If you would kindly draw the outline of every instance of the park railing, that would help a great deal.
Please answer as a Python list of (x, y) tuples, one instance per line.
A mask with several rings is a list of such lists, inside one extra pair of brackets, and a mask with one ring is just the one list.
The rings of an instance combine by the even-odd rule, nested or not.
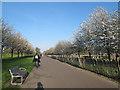
[(101, 75), (105, 76), (109, 78), (111, 78), (115, 80), (118, 80), (118, 66), (117, 68), (118, 62), (114, 60), (111, 60), (111, 61), (104, 59), (95, 59), (92, 57), (86, 56), (80, 57), (82, 58), (71, 57), (67, 58), (69, 57), (65, 57), (54, 55), (50, 55), (52, 56), (48, 56), (54, 59), (56, 59), (62, 62), (64, 62), (80, 68), (88, 70), (92, 72), (94, 72)]

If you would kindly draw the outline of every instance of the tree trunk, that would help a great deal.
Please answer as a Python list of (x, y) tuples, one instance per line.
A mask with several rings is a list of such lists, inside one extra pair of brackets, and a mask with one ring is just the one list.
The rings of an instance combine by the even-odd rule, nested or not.
[(68, 60), (70, 60), (70, 54), (68, 57)]
[(4, 49), (3, 45), (2, 48), (1, 53), (3, 53), (3, 47)]
[(21, 52), (21, 57), (23, 57), (23, 52)]
[[(1, 53), (0, 56), (1, 61), (2, 61), (2, 49), (0, 52)], [(2, 63), (3, 62), (1, 62), (1, 63)]]
[(12, 47), (11, 52), (11, 58), (13, 58), (13, 54), (14, 50)]
[(69, 55), (67, 55), (67, 58), (66, 63), (69, 59)]
[(78, 58), (80, 67), (82, 67), (82, 64), (80, 58), (80, 53), (78, 51)]
[(120, 70), (119, 59), (117, 60), (118, 55), (117, 54), (116, 52), (115, 59), (117, 63), (118, 75), (118, 82), (120, 82)]
[(18, 59), (19, 57), (19, 50), (18, 52)]
[(100, 60), (100, 55), (101, 55), (99, 52), (99, 58)]
[(2, 59), (3, 49), (3, 45), (2, 48), (0, 52), (1, 54), (0, 59), (1, 57), (1, 61)]
[(107, 51), (109, 62), (111, 60), (110, 55), (111, 57), (109, 49), (107, 49)]
[(111, 57), (110, 53), (108, 53), (108, 57), (109, 61), (111, 60), (110, 55)]
[(61, 61), (64, 61), (64, 54), (63, 56), (63, 60)]
[[(110, 51), (111, 50), (107, 49), (107, 53), (109, 61), (109, 64), (110, 68), (112, 67), (111, 60), (110, 56), (111, 58)], [(111, 76), (113, 76), (112, 71), (112, 69), (110, 69), (110, 72)]]
[(89, 50), (89, 57), (91, 57), (91, 52)]
[(120, 82), (120, 69), (119, 60), (117, 60), (117, 64), (118, 72), (118, 82)]
[(116, 52), (115, 59), (117, 61), (118, 54)]

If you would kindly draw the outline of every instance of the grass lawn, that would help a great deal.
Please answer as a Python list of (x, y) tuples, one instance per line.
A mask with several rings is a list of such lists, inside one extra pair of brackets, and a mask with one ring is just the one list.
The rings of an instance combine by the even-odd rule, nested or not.
[(16, 58), (17, 56), (16, 54), (13, 59), (10, 59), (10, 55), (3, 55), (2, 58), (3, 58), (2, 65), (2, 88), (21, 88), (19, 86), (17, 87), (8, 87), (7, 85), (10, 81), (11, 80), (11, 76), (9, 70), (10, 69), (15, 66), (18, 65), (21, 67), (26, 68), (26, 69), (28, 72), (29, 73), (30, 73), (34, 66), (34, 63), (32, 62), (33, 58), (32, 56), (25, 56), (20, 58)]
[[(11, 54), (3, 54), (2, 57), (2, 59), (11, 59)], [(16, 53), (15, 55), (14, 53), (13, 58), (17, 58), (18, 56)], [(21, 57), (21, 53), (19, 56), (20, 57)], [(25, 55), (23, 54), (23, 56), (27, 56)]]
[[(2, 59), (10, 59), (11, 58), (11, 54), (3, 54), (2, 57)], [(17, 58), (17, 55), (15, 54), (14, 53), (13, 58)]]

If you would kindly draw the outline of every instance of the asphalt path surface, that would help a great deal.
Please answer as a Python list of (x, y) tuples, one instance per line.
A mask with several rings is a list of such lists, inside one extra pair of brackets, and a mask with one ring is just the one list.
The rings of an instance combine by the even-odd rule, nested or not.
[(70, 65), (66, 64), (54, 59), (48, 58), (50, 57), (43, 56), (41, 59), (41, 63), (40, 67), (34, 67), (32, 71), (26, 79), (24, 83), (21, 86), (21, 88), (37, 88), (41, 87), (46, 88), (118, 88), (118, 84), (114, 82), (97, 75), (91, 72), (74, 67)]

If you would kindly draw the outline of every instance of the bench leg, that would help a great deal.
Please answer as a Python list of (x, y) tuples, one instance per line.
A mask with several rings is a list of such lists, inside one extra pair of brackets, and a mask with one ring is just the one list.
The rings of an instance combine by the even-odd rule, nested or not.
[(23, 78), (21, 76), (21, 83), (17, 84), (20, 85), (21, 85), (23, 81)]
[[(16, 83), (14, 82), (13, 84), (13, 81), (15, 77), (12, 77), (11, 81), (11, 85), (21, 85), (23, 82), (23, 77), (20, 76), (21, 80), (20, 78), (21, 82), (20, 83)], [(17, 76), (17, 78), (18, 78), (18, 77)]]
[(11, 81), (11, 85), (17, 85), (17, 83), (13, 83), (14, 79), (14, 77), (12, 77)]
[(15, 84), (13, 82), (13, 77), (11, 77), (11, 85)]
[(17, 83), (17, 85), (22, 85), (23, 81), (23, 78), (24, 77), (20, 76), (21, 80), (21, 83)]

